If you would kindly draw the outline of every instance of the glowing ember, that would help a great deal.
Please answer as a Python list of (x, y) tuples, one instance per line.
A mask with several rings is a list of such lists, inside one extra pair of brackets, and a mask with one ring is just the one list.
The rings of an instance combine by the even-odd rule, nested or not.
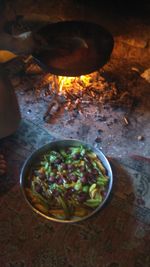
[(68, 77), (58, 76), (58, 85), (59, 91), (60, 93), (65, 95), (67, 93), (65, 92), (70, 92), (74, 94), (79, 94), (77, 93), (83, 92), (90, 83), (90, 79), (91, 79), (89, 75), (85, 75), (87, 76), (73, 77)]
[(40, 80), (40, 84), (36, 87), (36, 95), (43, 98), (48, 97), (47, 99), (50, 100), (49, 106), (44, 116), (44, 120), (47, 121), (51, 120), (59, 111), (63, 109), (68, 110), (78, 110), (79, 113), (83, 113), (86, 109), (86, 107), (89, 108), (89, 105), (99, 106), (102, 103), (111, 103), (115, 102), (118, 96), (118, 91), (114, 82), (109, 82), (103, 77), (101, 72), (97, 71), (87, 75), (82, 75), (78, 77), (70, 77), (58, 76), (50, 74), (44, 75), (43, 80)]
[(36, 93), (37, 97), (44, 97), (46, 101), (50, 101), (49, 107), (47, 111), (44, 116), (44, 120), (49, 119), (49, 114), (51, 118), (54, 116), (53, 112), (57, 113), (59, 109), (72, 110), (77, 110), (83, 113), (87, 106), (94, 104), (94, 106), (106, 103), (111, 103), (113, 104), (116, 100), (118, 96), (118, 91), (114, 82), (109, 82), (102, 76), (102, 72), (97, 71), (87, 75), (82, 75), (79, 77), (70, 77), (58, 76), (50, 74), (44, 75), (43, 80), (41, 78), (40, 83), (36, 88)]
[(88, 75), (83, 75), (79, 77), (73, 77), (57, 76), (50, 74), (46, 76), (45, 77), (44, 82), (49, 84), (53, 92), (57, 92), (59, 95), (63, 95), (66, 96), (70, 94), (76, 96), (82, 95), (88, 90), (103, 90), (107, 88), (108, 87), (108, 83), (105, 80), (99, 73), (100, 72), (94, 72)]

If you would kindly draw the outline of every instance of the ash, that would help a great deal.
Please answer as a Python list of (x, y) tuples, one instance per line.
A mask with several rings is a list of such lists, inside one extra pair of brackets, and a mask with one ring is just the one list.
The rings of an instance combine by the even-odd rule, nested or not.
[[(22, 118), (30, 120), (49, 131), (56, 139), (69, 138), (78, 139), (92, 144), (103, 150), (106, 155), (121, 157), (130, 154), (139, 154), (145, 156), (150, 156), (149, 146), (150, 120), (149, 84), (146, 80), (142, 78), (140, 74), (143, 70), (141, 65), (123, 60), (122, 64), (120, 61), (112, 58), (111, 61), (95, 74), (97, 78), (96, 82), (92, 80), (89, 87), (84, 86), (84, 90), (79, 91), (78, 93), (71, 90), (64, 93), (58, 91), (57, 86), (53, 87), (49, 81), (53, 79), (53, 74), (48, 80), (49, 74), (45, 74), (34, 64), (28, 64), (19, 71), (19, 75), (12, 74), (12, 67), (9, 63), (9, 70), (11, 79), (17, 94), (22, 115)], [(16, 68), (20, 67), (20, 63), (13, 61), (13, 67), (16, 63)]]

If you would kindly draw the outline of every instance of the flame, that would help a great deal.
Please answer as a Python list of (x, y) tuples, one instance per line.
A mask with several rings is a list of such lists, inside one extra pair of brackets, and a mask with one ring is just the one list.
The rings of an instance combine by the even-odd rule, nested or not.
[(62, 76), (58, 76), (58, 83), (59, 93), (61, 94), (65, 94), (66, 92), (70, 92), (75, 94), (81, 92), (83, 92), (91, 83), (91, 75), (82, 75), (78, 77), (70, 77)]
[(50, 74), (47, 75), (44, 80), (45, 80), (45, 83), (49, 83), (51, 87), (51, 91), (52, 91), (60, 95), (65, 95), (63, 96), (72, 95), (82, 95), (85, 91), (89, 89), (94, 88), (98, 90), (103, 88), (104, 86), (105, 88), (105, 79), (101, 76), (99, 72), (98, 71), (87, 75), (83, 75), (76, 77), (58, 76)]
[(77, 77), (76, 79), (76, 77), (72, 77), (58, 76), (58, 80), (59, 92), (62, 93), (63, 93), (63, 92), (65, 88), (67, 89), (71, 88), (72, 84), (75, 84), (76, 82)]

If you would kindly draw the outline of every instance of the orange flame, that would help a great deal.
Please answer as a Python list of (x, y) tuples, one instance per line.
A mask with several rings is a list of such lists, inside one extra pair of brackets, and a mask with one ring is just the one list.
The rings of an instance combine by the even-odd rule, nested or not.
[(50, 74), (45, 77), (45, 81), (46, 81), (50, 84), (53, 91), (57, 91), (58, 94), (62, 95), (66, 95), (67, 93), (76, 94), (84, 93), (86, 89), (93, 87), (93, 84), (95, 88), (99, 88), (101, 83), (103, 83), (102, 78), (99, 74), (99, 72), (93, 72), (93, 73), (86, 75), (82, 75), (78, 77), (74, 77), (58, 76)]

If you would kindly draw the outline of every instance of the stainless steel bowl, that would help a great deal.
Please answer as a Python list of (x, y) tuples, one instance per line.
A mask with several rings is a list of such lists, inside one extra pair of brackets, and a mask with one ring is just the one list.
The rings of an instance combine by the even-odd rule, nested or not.
[[(113, 180), (113, 176), (110, 164), (104, 154), (98, 149), (88, 144), (78, 140), (69, 139), (65, 140), (59, 140), (51, 142), (45, 145), (33, 152), (25, 162), (22, 169), (20, 177), (20, 185), (25, 199), (33, 211), (49, 220), (57, 222), (66, 223), (74, 223), (85, 220), (86, 219), (92, 216), (100, 210), (104, 205), (108, 199), (109, 196), (112, 189)], [(107, 174), (109, 178), (109, 182), (107, 186), (107, 191), (105, 197), (99, 206), (95, 209), (89, 214), (87, 216), (75, 219), (67, 220), (58, 219), (47, 215), (43, 213), (34, 207), (28, 198), (25, 190), (27, 182), (27, 178), (30, 170), (34, 163), (40, 156), (49, 151), (52, 150), (74, 146), (78, 147), (78, 146), (82, 145), (87, 148), (91, 149), (98, 157), (107, 171)]]

